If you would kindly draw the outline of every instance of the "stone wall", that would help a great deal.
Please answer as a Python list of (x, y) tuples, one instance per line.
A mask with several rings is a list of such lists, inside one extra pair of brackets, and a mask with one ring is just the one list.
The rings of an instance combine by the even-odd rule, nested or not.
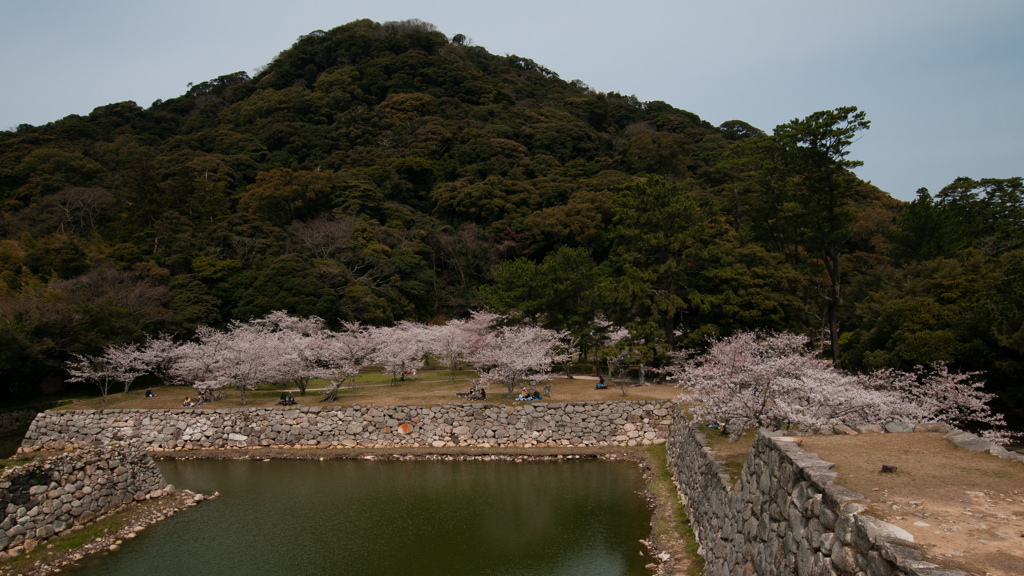
[(644, 445), (667, 439), (671, 425), (672, 402), (637, 401), (627, 402), (540, 403), (512, 406), (479, 403), (453, 404), (431, 407), (366, 407), (236, 408), (220, 409), (47, 411), (36, 416), (23, 442), (21, 451), (86, 446), (137, 438), (149, 449), (159, 450), (269, 446), (277, 447), (512, 446), (539, 446), (544, 445), (625, 446)]
[(140, 441), (66, 453), (6, 469), (0, 477), (0, 554), (15, 555), (31, 550), (39, 543), (57, 534), (87, 523), (127, 502), (161, 496), (172, 490)]
[(24, 411), (4, 412), (0, 414), (0, 435), (8, 434), (24, 428), (32, 422), (36, 415), (36, 411), (26, 410)]
[(680, 488), (709, 576), (749, 575), (850, 576), (950, 576), (963, 575), (961, 571), (943, 569), (922, 560), (920, 552), (908, 546), (914, 537), (900, 528), (861, 513), (866, 508), (856, 501), (863, 496), (835, 484), (832, 464), (800, 449), (795, 439), (776, 432), (758, 432), (741, 475), (732, 486), (727, 472), (707, 448), (707, 440), (680, 415), (668, 443), (668, 462)]

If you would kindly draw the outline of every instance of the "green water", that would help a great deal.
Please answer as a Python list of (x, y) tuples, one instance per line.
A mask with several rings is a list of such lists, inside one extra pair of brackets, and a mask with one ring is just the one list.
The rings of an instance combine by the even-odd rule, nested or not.
[(89, 560), (75, 575), (405, 575), (647, 575), (639, 539), (648, 537), (651, 514), (638, 493), (644, 487), (638, 467), (624, 462), (590, 461), (513, 463), (499, 462), (253, 461), (191, 461), (161, 461), (161, 470), (173, 485), (207, 493), (217, 490), (223, 495), (145, 530), (135, 540), (125, 540), (120, 552)]

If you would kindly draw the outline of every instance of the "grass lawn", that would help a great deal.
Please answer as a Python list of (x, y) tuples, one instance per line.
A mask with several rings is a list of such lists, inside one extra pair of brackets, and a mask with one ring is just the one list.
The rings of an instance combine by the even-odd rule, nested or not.
[(708, 441), (708, 448), (714, 452), (715, 459), (721, 462), (730, 474), (733, 485), (739, 480), (754, 439), (757, 433), (757, 429), (747, 430), (737, 441), (729, 442), (729, 434), (723, 434), (719, 429), (712, 429), (705, 425), (698, 425), (699, 432), (704, 433)]
[[(246, 407), (276, 407), (282, 390), (295, 391), (298, 404), (304, 406), (345, 405), (391, 405), (402, 404), (423, 406), (470, 401), (456, 397), (456, 393), (469, 391), (476, 376), (473, 371), (458, 371), (454, 382), (449, 380), (449, 372), (441, 370), (421, 370), (414, 378), (392, 385), (390, 376), (371, 369), (359, 374), (354, 387), (343, 387), (339, 390), (337, 402), (321, 402), (327, 381), (315, 380), (310, 382), (306, 396), (299, 396), (297, 386), (269, 385), (246, 391)], [(674, 386), (658, 385), (625, 388), (626, 395), (617, 387), (601, 390), (595, 390), (596, 378), (583, 376), (568, 379), (563, 376), (538, 384), (538, 389), (548, 382), (552, 383), (552, 396), (539, 402), (626, 400), (667, 400), (677, 397), (678, 391)], [(146, 398), (144, 389), (133, 389), (126, 394), (122, 392), (109, 394), (105, 405), (100, 396), (64, 400), (57, 409), (149, 408), (156, 409), (179, 408), (186, 396), (196, 398), (199, 394), (194, 388), (181, 386), (153, 387), (156, 398)], [(207, 404), (204, 409), (240, 407), (240, 392), (234, 389), (223, 389), (224, 398)], [(487, 402), (510, 405), (523, 404), (503, 396), (508, 392), (505, 386), (491, 384), (487, 389)]]

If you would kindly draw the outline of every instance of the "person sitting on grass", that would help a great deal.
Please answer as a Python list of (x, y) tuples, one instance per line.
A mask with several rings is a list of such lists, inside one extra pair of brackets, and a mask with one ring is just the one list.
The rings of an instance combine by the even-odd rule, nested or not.
[(608, 388), (608, 387), (605, 382), (604, 376), (602, 375), (603, 376), (599, 376), (599, 380), (596, 386), (596, 389), (604, 389)]
[(279, 404), (283, 405), (287, 403), (287, 393), (283, 391), (282, 392), (279, 399)]
[(287, 403), (291, 405), (296, 403), (296, 401), (293, 393), (289, 391), (287, 397)]
[(190, 397), (186, 397), (183, 402), (182, 406), (185, 407), (191, 407), (194, 405), (193, 404)]
[(144, 396), (148, 398), (155, 397), (155, 395), (150, 387), (149, 389), (148, 387)]
[(525, 385), (521, 389), (520, 395), (516, 400), (525, 401), (531, 401), (536, 399), (535, 396), (537, 393), (533, 390)]
[(479, 390), (479, 400), (486, 400), (486, 390), (481, 387)]

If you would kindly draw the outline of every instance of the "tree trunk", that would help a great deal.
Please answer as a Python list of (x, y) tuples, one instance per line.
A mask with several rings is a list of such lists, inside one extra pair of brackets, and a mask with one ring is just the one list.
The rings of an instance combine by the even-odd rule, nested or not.
[(325, 397), (320, 402), (328, 401), (332, 402), (337, 400), (337, 393), (341, 382), (335, 383), (332, 382), (330, 387), (325, 391)]
[(574, 377), (570, 371), (570, 368), (571, 364), (563, 362), (562, 364), (563, 370), (568, 379), (574, 379)]
[(837, 248), (832, 246), (823, 252), (825, 266), (831, 282), (831, 292), (827, 307), (833, 365), (837, 370), (842, 368), (840, 355), (838, 307), (841, 293), (839, 263), (839, 256)]
[(833, 365), (837, 370), (842, 368), (840, 353), (840, 346), (839, 339), (840, 337), (838, 315), (837, 311), (838, 305), (838, 298), (839, 286), (834, 286), (833, 296), (828, 303), (829, 331), (830, 329), (831, 346)]

